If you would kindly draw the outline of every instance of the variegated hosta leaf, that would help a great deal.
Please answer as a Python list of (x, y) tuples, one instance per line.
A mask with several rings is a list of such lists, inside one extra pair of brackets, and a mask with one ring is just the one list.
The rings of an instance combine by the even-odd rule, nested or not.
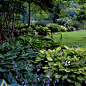
[(48, 61), (52, 61), (54, 60), (50, 57), (47, 57)]

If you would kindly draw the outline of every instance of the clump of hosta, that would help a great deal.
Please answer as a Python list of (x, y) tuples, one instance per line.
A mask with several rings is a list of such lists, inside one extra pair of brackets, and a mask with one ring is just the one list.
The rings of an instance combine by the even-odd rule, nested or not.
[[(73, 85), (79, 86), (77, 85), (82, 86), (84, 84), (86, 84), (86, 54), (84, 53), (85, 51), (84, 49), (79, 47), (75, 48), (70, 48), (66, 46), (64, 46), (64, 50), (62, 47), (57, 47), (56, 49), (52, 50), (48, 49), (48, 51), (46, 50), (40, 50), (40, 52), (38, 56), (37, 55), (35, 62), (36, 60), (36, 64), (37, 63), (41, 62), (42, 66), (42, 67), (47, 74), (48, 71), (52, 71), (49, 73), (52, 74), (52, 78), (54, 77), (56, 79), (58, 78), (60, 83), (64, 83), (63, 84), (67, 83), (67, 85), (71, 85), (75, 86)], [(57, 84), (59, 84), (58, 81)]]

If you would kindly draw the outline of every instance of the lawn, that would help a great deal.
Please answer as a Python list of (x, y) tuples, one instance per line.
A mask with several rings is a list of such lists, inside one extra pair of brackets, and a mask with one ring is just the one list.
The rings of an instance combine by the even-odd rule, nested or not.
[[(67, 32), (59, 32), (53, 33), (53, 36), (54, 40), (59, 41), (60, 39), (60, 35), (56, 35), (56, 34), (61, 33), (62, 35), (62, 44), (69, 46), (84, 46), (85, 50), (86, 48), (86, 30), (78, 30), (80, 31)], [(49, 38), (49, 36), (46, 37)]]

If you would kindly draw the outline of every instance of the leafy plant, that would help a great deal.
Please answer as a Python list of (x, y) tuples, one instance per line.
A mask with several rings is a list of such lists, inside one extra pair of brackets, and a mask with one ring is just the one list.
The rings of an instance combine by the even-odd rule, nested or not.
[[(28, 47), (30, 46), (22, 46), (17, 40), (14, 44), (14, 42), (9, 43), (11, 44), (7, 43), (7, 42), (2, 45), (2, 47), (0, 44), (0, 78), (5, 80), (8, 84), (15, 83), (15, 84), (19, 83), (17, 84), (22, 84), (23, 81), (25, 85), (26, 82), (27, 84), (27, 82), (24, 81), (27, 80), (27, 77), (32, 78), (30, 79), (30, 80), (28, 78), (28, 84), (29, 83), (32, 83), (32, 81), (30, 81), (32, 79), (33, 80), (34, 80), (34, 76), (37, 76), (33, 74), (34, 72), (32, 74), (32, 76), (30, 76), (30, 72), (32, 72), (35, 67), (35, 66), (30, 67), (29, 65), (34, 62), (34, 58), (32, 57), (35, 57), (38, 53), (33, 51)], [(28, 69), (29, 67), (29, 71)]]
[(51, 33), (56, 32), (62, 32), (60, 31), (64, 32), (67, 31), (67, 28), (66, 28), (55, 23), (51, 23), (48, 25), (47, 26), (51, 31)]
[(29, 27), (28, 29), (27, 27), (28, 33), (35, 34), (36, 30), (35, 30), (31, 27)]
[(49, 21), (45, 21), (41, 20), (43, 21), (38, 21), (34, 24), (40, 26), (41, 24), (41, 26), (45, 27), (48, 22), (49, 24)]
[(42, 49), (51, 49), (49, 48), (53, 49), (56, 48), (56, 47), (61, 45), (62, 44), (58, 41), (54, 42), (52, 42), (52, 40), (47, 41), (47, 39), (42, 40), (44, 39), (40, 39), (36, 36), (32, 36), (28, 35), (30, 36), (26, 35), (25, 36), (21, 36), (14, 40), (20, 40), (20, 43), (25, 46), (30, 46), (31, 49), (35, 51), (38, 51)]
[(35, 62), (36, 64), (40, 62), (41, 62), (41, 67), (45, 70), (43, 71), (47, 73), (49, 71), (51, 72), (48, 74), (52, 75), (52, 79), (58, 79), (58, 82), (55, 84), (59, 86), (61, 85), (68, 86), (72, 85), (70, 86), (79, 86), (77, 85), (82, 86), (84, 83), (86, 86), (86, 54), (84, 54), (84, 51), (86, 51), (82, 48), (76, 47), (78, 48), (70, 48), (66, 46), (62, 47), (64, 48), (60, 47), (57, 47), (57, 49), (53, 49), (53, 50), (48, 49), (48, 51), (44, 50), (40, 50), (40, 52), (38, 56), (36, 58)]
[(36, 26), (36, 31), (40, 33), (37, 34), (42, 35), (46, 35), (50, 34), (50, 29), (49, 31), (48, 27), (46, 27), (38, 26), (37, 28)]

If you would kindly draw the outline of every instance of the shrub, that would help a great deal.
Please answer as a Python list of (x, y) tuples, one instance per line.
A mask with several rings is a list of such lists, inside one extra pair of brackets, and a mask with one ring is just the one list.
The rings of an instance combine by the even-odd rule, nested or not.
[(66, 27), (67, 29), (67, 31), (75, 31), (77, 29), (78, 31), (78, 29), (83, 27), (83, 26), (79, 21), (72, 19), (71, 19), (67, 17), (65, 18), (61, 18), (57, 20), (57, 23), (60, 25), (62, 25)]
[(61, 32), (62, 31), (63, 32), (67, 30), (68, 29), (64, 27), (54, 23), (51, 23), (46, 26), (52, 31), (50, 32)]
[(73, 27), (69, 27), (71, 28), (67, 28), (67, 31), (75, 31), (77, 29)]
[(46, 35), (50, 34), (50, 29), (49, 31), (48, 27), (46, 27), (38, 26), (37, 28), (36, 26), (36, 31), (40, 33), (37, 34), (42, 35)]
[(79, 28), (83, 28), (83, 26), (79, 21), (75, 20), (71, 21), (73, 22), (73, 27), (75, 27), (78, 31)]
[(70, 29), (70, 32), (71, 30), (72, 32), (71, 27), (73, 27), (73, 24), (72, 19), (71, 19), (67, 17), (63, 18), (61, 18), (57, 20), (57, 23), (60, 25), (62, 25), (66, 27), (69, 32)]
[(58, 49), (54, 49), (52, 50), (48, 49), (48, 51), (44, 50), (40, 50), (40, 52), (38, 56), (36, 58), (35, 62), (36, 64), (40, 62), (41, 62), (41, 67), (46, 70), (43, 71), (47, 73), (49, 71), (50, 71), (49, 76), (53, 77), (51, 78), (53, 79), (57, 79), (56, 85), (61, 86), (59, 85), (68, 86), (81, 86), (86, 85), (86, 54), (83, 52), (86, 51), (82, 48), (76, 47), (78, 48), (70, 48), (66, 46), (62, 47), (64, 48), (58, 47), (56, 48)]
[(66, 32), (67, 30), (67, 28), (63, 26), (61, 26), (61, 32)]
[(40, 25), (44, 27), (45, 27), (48, 22), (49, 24), (49, 21), (38, 21), (34, 24), (39, 26), (40, 26)]

